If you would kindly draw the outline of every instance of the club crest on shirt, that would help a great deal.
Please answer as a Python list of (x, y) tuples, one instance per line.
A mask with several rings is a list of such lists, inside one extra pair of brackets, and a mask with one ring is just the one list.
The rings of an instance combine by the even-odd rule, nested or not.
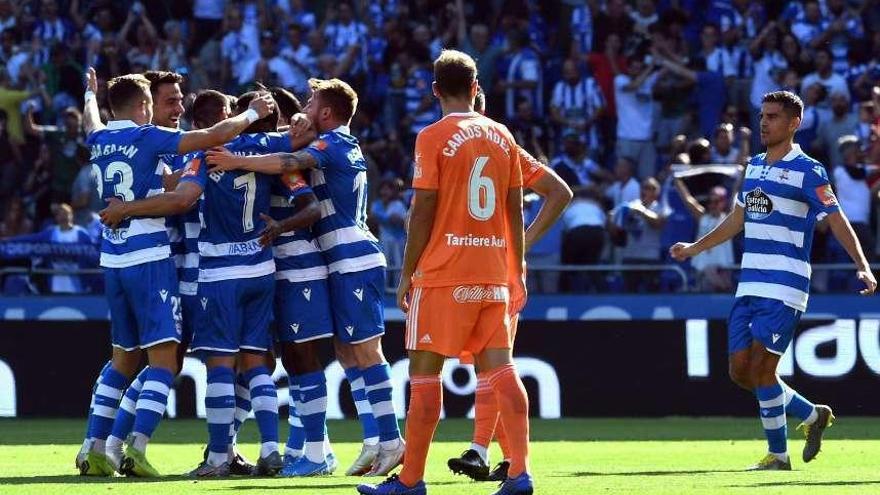
[(761, 220), (767, 218), (773, 211), (773, 203), (770, 197), (759, 187), (758, 187), (745, 194), (745, 211), (750, 220)]

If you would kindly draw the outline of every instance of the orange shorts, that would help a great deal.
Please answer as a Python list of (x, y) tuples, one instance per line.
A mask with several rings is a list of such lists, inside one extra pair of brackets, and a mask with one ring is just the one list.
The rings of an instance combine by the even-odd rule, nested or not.
[(476, 285), (449, 287), (419, 287), (412, 290), (409, 310), (406, 320), (405, 348), (409, 350), (428, 351), (451, 357), (458, 357), (464, 350), (476, 355), (486, 349), (506, 349), (511, 347), (510, 328), (510, 318), (507, 312), (509, 301), (508, 289), (503, 286)]
[[(510, 347), (512, 350), (515, 339), (515, 336), (517, 331), (519, 314), (518, 314), (510, 318), (509, 332), (510, 332)], [(459, 357), (460, 364), (475, 364), (475, 360), (474, 355), (472, 352), (466, 350), (462, 351)]]

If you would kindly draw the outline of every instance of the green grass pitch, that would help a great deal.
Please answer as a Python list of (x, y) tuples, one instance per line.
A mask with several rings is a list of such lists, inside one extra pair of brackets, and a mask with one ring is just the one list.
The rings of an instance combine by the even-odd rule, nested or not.
[[(791, 422), (789, 447), (794, 459), (794, 471), (781, 473), (746, 473), (740, 469), (758, 460), (766, 450), (758, 420), (721, 418), (611, 419), (533, 420), (531, 461), (538, 494), (637, 494), (642, 495), (715, 494), (880, 494), (880, 418), (843, 418), (827, 433), (823, 451), (815, 461), (805, 466), (799, 459), (803, 441)], [(89, 494), (185, 495), (198, 493), (323, 495), (352, 494), (359, 479), (337, 475), (317, 479), (243, 478), (194, 481), (179, 475), (196, 466), (207, 434), (203, 422), (195, 420), (167, 420), (162, 423), (148, 452), (152, 462), (166, 477), (156, 480), (80, 478), (74, 470), (73, 460), (81, 442), (84, 420), (34, 420), (0, 419), (0, 494), (68, 495)], [(429, 495), (478, 495), (494, 493), (496, 486), (490, 483), (475, 483), (449, 473), (444, 464), (447, 458), (458, 454), (467, 447), (470, 436), (469, 420), (442, 420), (428, 462)], [(359, 447), (359, 427), (354, 421), (332, 421), (329, 427), (342, 471), (351, 462)], [(248, 423), (241, 441), (244, 453), (252, 458), (257, 451), (255, 424)], [(494, 446), (492, 452), (497, 461), (498, 451)]]

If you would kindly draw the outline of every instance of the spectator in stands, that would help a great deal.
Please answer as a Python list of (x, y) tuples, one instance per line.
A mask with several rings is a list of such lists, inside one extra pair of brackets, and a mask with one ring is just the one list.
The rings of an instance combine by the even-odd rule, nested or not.
[(654, 134), (653, 123), (654, 122), (652, 92), (657, 76), (653, 66), (646, 64), (639, 55), (627, 59), (628, 70), (627, 74), (619, 74), (614, 78), (615, 97), (617, 108), (617, 155), (630, 157), (636, 161), (639, 178), (652, 177), (656, 169), (656, 152), (653, 141)]
[(639, 182), (635, 176), (635, 161), (629, 157), (620, 156), (614, 168), (614, 181), (606, 190), (606, 196), (611, 202), (614, 209), (618, 208), (633, 201), (638, 199), (640, 195), (640, 186)]
[(379, 231), (379, 239), (389, 267), (393, 269), (395, 275), (388, 277), (388, 287), (396, 287), (399, 270), (403, 262), (403, 255), (406, 238), (405, 225), (407, 213), (407, 208), (399, 196), (404, 183), (399, 179), (385, 179), (379, 187), (378, 198), (371, 204), (370, 215), (378, 223)]
[[(605, 212), (601, 204), (601, 194), (596, 186), (586, 186), (579, 189), (564, 213), (561, 220), (563, 228), (561, 262), (565, 265), (593, 265), (597, 264), (603, 252), (606, 234), (605, 228), (606, 220)], [(602, 277), (594, 272), (564, 272), (561, 278), (561, 290), (568, 292), (584, 292), (589, 289), (600, 290), (604, 284), (601, 284)]]
[[(56, 224), (48, 227), (40, 233), (29, 236), (27, 240), (57, 243), (87, 245), (92, 243), (92, 239), (85, 229), (73, 223), (73, 209), (67, 203), (61, 203), (56, 207), (54, 215)], [(85, 293), (85, 288), (79, 275), (52, 274), (49, 280), (49, 288), (52, 293)], [(46, 262), (52, 270), (66, 271), (64, 270), (74, 271), (80, 268), (80, 264), (76, 260), (66, 259), (62, 257), (50, 256)]]
[(720, 124), (715, 130), (711, 154), (711, 160), (713, 163), (726, 164), (735, 164), (746, 165), (750, 156), (750, 147), (751, 131), (745, 127), (739, 128), (739, 147), (734, 146), (735, 139), (733, 126), (729, 124)]
[(649, 27), (657, 22), (659, 18), (654, 0), (636, 0), (634, 9), (629, 12), (629, 16), (633, 21), (633, 27), (634, 31), (644, 34), (648, 34)]
[(19, 146), (11, 140), (8, 128), (8, 118), (5, 110), (0, 109), (0, 201), (6, 198), (15, 191), (15, 185), (20, 183), (22, 172), (21, 166), (22, 158)]
[(834, 182), (836, 194), (841, 207), (846, 213), (868, 259), (872, 259), (873, 235), (870, 228), (871, 192), (869, 184), (874, 182), (880, 174), (880, 168), (876, 165), (865, 165), (861, 160), (863, 156), (858, 138), (854, 135), (847, 135), (840, 137), (837, 143), (842, 161), (834, 165), (832, 176)]
[[(729, 240), (703, 252), (692, 259), (692, 266), (697, 272), (697, 286), (699, 290), (713, 292), (726, 292), (731, 290), (733, 286), (730, 269), (734, 262), (733, 242)], [(719, 186), (714, 188), (710, 191), (707, 203), (705, 207), (693, 196), (684, 181), (680, 179), (675, 179), (675, 186), (686, 207), (697, 222), (697, 228), (696, 239), (701, 238), (720, 224), (731, 210), (731, 204), (726, 188)]]
[(79, 171), (72, 185), (71, 196), (71, 206), (74, 211), (74, 223), (88, 230), (92, 225), (96, 217), (96, 213), (102, 209), (105, 204), (98, 194), (96, 178), (92, 170), (90, 159), (90, 154), (87, 147), (78, 148), (77, 159), (80, 165)]
[(561, 136), (570, 131), (584, 134), (587, 138), (587, 142), (590, 149), (597, 149), (599, 143), (596, 125), (604, 105), (601, 91), (594, 78), (582, 76), (577, 60), (569, 58), (563, 63), (563, 79), (557, 83), (553, 89), (550, 105), (550, 114), (551, 120), (556, 126), (558, 135)]
[(3, 220), (0, 224), (0, 239), (23, 235), (33, 232), (33, 222), (26, 215), (24, 211), (22, 198), (16, 195), (11, 197), (7, 200), (3, 210)]
[(460, 50), (466, 53), (476, 60), (478, 72), (478, 79), (481, 87), (487, 91), (495, 86), (496, 66), (502, 53), (501, 48), (490, 44), (491, 33), (488, 27), (484, 24), (474, 24), (469, 27), (469, 32), (464, 10), (464, 0), (456, 0), (457, 28), (457, 43)]
[[(559, 292), (561, 275), (557, 269), (543, 269), (558, 266), (561, 262), (563, 222), (557, 221), (539, 240), (534, 243), (526, 254), (526, 261), (529, 268), (527, 276), (527, 286), (529, 293), (553, 294)], [(538, 215), (545, 202), (536, 195), (527, 195), (524, 204), (524, 220), (526, 225), (530, 224)]]
[(795, 141), (804, 149), (809, 150), (817, 139), (819, 126), (821, 122), (818, 103), (824, 100), (827, 96), (827, 91), (824, 86), (819, 83), (815, 83), (805, 89), (803, 101), (804, 101), (804, 114), (795, 136)]
[[(252, 23), (244, 23), (242, 17), (242, 12), (234, 6), (230, 6), (226, 12), (224, 24), (224, 35), (221, 42), (221, 81), (225, 88), (237, 88), (250, 82), (246, 69), (252, 66), (255, 59), (259, 59), (259, 38), (257, 26)], [(237, 95), (237, 91), (232, 91)]]
[(75, 177), (80, 167), (77, 161), (77, 149), (85, 146), (82, 130), (82, 115), (76, 107), (67, 107), (63, 113), (63, 127), (37, 125), (33, 120), (33, 106), (29, 106), (24, 123), (26, 132), (30, 135), (41, 138), (48, 144), (51, 157), (52, 201), (57, 203), (69, 201), (71, 188)]
[(819, 126), (817, 140), (815, 147), (827, 157), (826, 166), (830, 167), (842, 164), (842, 155), (838, 147), (838, 142), (841, 137), (858, 133), (858, 117), (850, 111), (850, 104), (848, 94), (838, 92), (831, 95), (832, 118), (826, 121), (822, 121)]
[(509, 119), (514, 119), (516, 115), (516, 103), (520, 97), (531, 102), (536, 116), (543, 117), (543, 90), (541, 64), (538, 56), (529, 44), (530, 40), (528, 31), (514, 30), (508, 36), (509, 51), (505, 58), (506, 71), (501, 74), (497, 86), (498, 90), (504, 94), (505, 102), (505, 116)]
[[(621, 247), (620, 252), (622, 263), (628, 265), (656, 265), (662, 261), (660, 236), (668, 214), (659, 201), (660, 186), (656, 179), (650, 177), (642, 180), (641, 185), (640, 198), (617, 207), (607, 224), (611, 235)], [(624, 272), (624, 284), (628, 292), (656, 292), (659, 288), (658, 271), (633, 270)]]
[(311, 68), (314, 63), (314, 56), (308, 45), (304, 42), (303, 35), (303, 27), (297, 24), (291, 24), (288, 28), (287, 32), (286, 45), (280, 52), (280, 56), (288, 63), (289, 72), (286, 76), (290, 83), (287, 87), (291, 90), (298, 94), (306, 94), (308, 90), (307, 81), (311, 76), (312, 73)]
[(51, 214), (51, 205), (53, 204), (52, 183), (52, 156), (50, 148), (47, 143), (42, 143), (32, 169), (24, 183), (23, 193), (25, 194), (24, 199), (28, 210), (33, 211), (36, 219), (47, 219)]
[(707, 71), (716, 72), (723, 75), (721, 55), (721, 51), (719, 47), (719, 33), (717, 25), (709, 23), (703, 27), (700, 39), (701, 41), (701, 47), (698, 55), (705, 63), (705, 67)]
[[(815, 53), (815, 71), (805, 76), (802, 81), (801, 86), (802, 91), (816, 83), (825, 86), (829, 95), (840, 94), (845, 96), (849, 101), (850, 95), (846, 80), (839, 74), (832, 71), (832, 56), (830, 51), (826, 48), (818, 48)], [(823, 118), (830, 115), (829, 109), (830, 105), (827, 101), (819, 102), (819, 108), (825, 111)]]
[(330, 52), (340, 60), (347, 56), (352, 58), (352, 62), (344, 73), (345, 75), (361, 77), (366, 68), (364, 59), (366, 44), (367, 26), (355, 18), (352, 5), (347, 0), (329, 6), (325, 14), (325, 18), (323, 32), (328, 41), (328, 47)]
[(543, 143), (545, 142), (545, 122), (535, 115), (533, 107), (530, 101), (522, 98), (517, 105), (517, 111), (516, 118), (508, 124), (509, 129), (513, 134), (516, 142), (537, 159), (543, 163), (547, 163), (548, 159), (545, 151), (546, 147)]
[(571, 129), (564, 135), (562, 146), (562, 152), (551, 161), (550, 166), (568, 185), (574, 191), (592, 184), (610, 179), (610, 174), (587, 156), (584, 136), (579, 132)]
[(607, 38), (612, 34), (616, 34), (623, 40), (629, 39), (634, 29), (634, 20), (627, 14), (626, 3), (622, 0), (608, 0), (604, 9), (594, 13), (595, 36), (593, 46), (604, 46)]
[(216, 39), (218, 34), (223, 32), (225, 1), (209, 0), (193, 0), (192, 14), (193, 20), (191, 31), (192, 35), (192, 43), (190, 49), (190, 55), (196, 54), (209, 39)]

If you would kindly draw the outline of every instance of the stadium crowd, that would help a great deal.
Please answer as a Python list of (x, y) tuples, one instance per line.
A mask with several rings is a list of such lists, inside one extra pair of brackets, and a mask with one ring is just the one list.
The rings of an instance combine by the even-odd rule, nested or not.
[[(576, 194), (558, 226), (531, 248), (527, 257), (531, 268), (562, 264), (669, 264), (668, 247), (710, 231), (727, 213), (748, 155), (761, 152), (757, 119), (762, 94), (781, 88), (796, 91), (806, 104), (797, 144), (828, 167), (841, 203), (872, 260), (880, 253), (880, 166), (880, 1), (817, 0), (766, 3), (746, 0), (572, 0), (560, 1), (514, 0), (384, 0), (340, 2), (292, 0), (222, 1), (0, 0), (0, 240), (37, 232), (54, 242), (76, 243), (100, 232), (95, 213), (100, 209), (81, 126), (83, 72), (93, 65), (101, 80), (131, 72), (165, 68), (184, 75), (187, 110), (197, 90), (213, 88), (237, 95), (257, 82), (289, 88), (304, 100), (308, 77), (338, 77), (351, 83), (362, 97), (352, 125), (370, 165), (371, 220), (392, 267), (401, 264), (416, 132), (441, 116), (431, 89), (431, 62), (444, 47), (456, 47), (476, 58), (489, 115), (507, 124), (525, 150), (552, 166)], [(597, 273), (532, 270), (532, 291), (674, 290), (681, 282), (672, 271), (626, 271), (621, 277)], [(692, 287), (708, 291), (729, 291), (735, 284), (736, 243), (728, 242), (682, 266)], [(849, 260), (841, 246), (820, 231), (814, 242), (813, 262), (830, 263)], [(813, 283), (816, 290), (848, 290), (853, 282), (817, 270)], [(90, 285), (62, 279), (47, 284), (46, 291), (81, 292)], [(536, 215), (541, 203), (529, 200), (526, 221)], [(25, 290), (6, 278), (5, 291)], [(182, 116), (182, 128), (191, 128), (189, 111)], [(30, 266), (32, 259), (2, 262)], [(54, 268), (68, 265), (42, 260)]]

